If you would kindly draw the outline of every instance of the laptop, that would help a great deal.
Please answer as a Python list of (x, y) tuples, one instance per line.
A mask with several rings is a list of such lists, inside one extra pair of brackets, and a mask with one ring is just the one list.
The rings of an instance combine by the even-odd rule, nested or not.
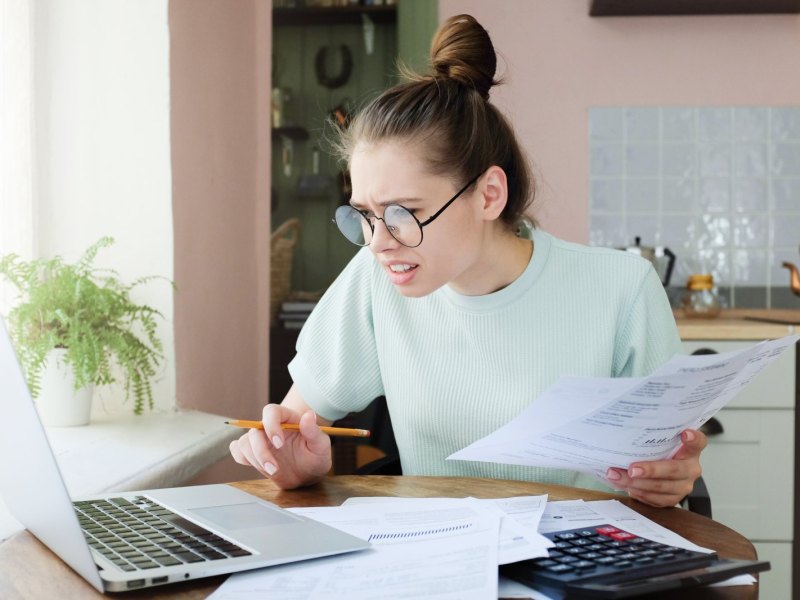
[(323, 524), (282, 509), (266, 501), (228, 485), (208, 485), (119, 493), (73, 501), (69, 496), (4, 323), (0, 317), (0, 485), (0, 493), (10, 513), (52, 551), (100, 592), (118, 592), (361, 550), (370, 546), (368, 542)]

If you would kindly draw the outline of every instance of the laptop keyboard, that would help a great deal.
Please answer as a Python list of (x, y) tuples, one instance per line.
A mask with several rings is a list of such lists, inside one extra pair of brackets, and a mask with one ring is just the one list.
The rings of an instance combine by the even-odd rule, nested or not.
[(83, 533), (90, 546), (125, 572), (191, 563), (197, 563), (251, 555), (250, 552), (188, 520), (149, 499), (138, 496), (132, 500), (121, 498), (73, 502)]

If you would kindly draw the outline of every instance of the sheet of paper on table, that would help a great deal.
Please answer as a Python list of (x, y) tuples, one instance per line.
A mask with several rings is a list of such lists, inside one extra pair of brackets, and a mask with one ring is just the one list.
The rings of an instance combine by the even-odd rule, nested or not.
[(465, 460), (570, 469), (589, 473), (603, 479), (609, 466), (627, 468), (632, 462), (667, 459), (680, 447), (680, 433), (687, 428), (697, 429), (730, 401), (742, 388), (800, 338), (794, 335), (757, 344), (740, 351), (721, 354), (675, 357), (650, 376), (642, 378), (607, 378), (563, 377), (549, 388), (515, 419), (494, 432), (448, 457), (452, 460)]
[(289, 598), (299, 600), (314, 598), (357, 599), (426, 597), (445, 600), (468, 599), (482, 600), (496, 595), (498, 574), (498, 545), (500, 517), (495, 513), (462, 502), (439, 507), (419, 507), (384, 504), (290, 509), (368, 540), (373, 544), (372, 548), (359, 552), (279, 566), (233, 575), (209, 597), (215, 600), (241, 600), (253, 598)]
[(412, 509), (436, 508), (469, 503), (483, 511), (489, 511), (501, 517), (498, 547), (498, 564), (502, 565), (528, 559), (548, 556), (548, 548), (555, 545), (538, 531), (539, 523), (547, 503), (547, 495), (537, 495), (495, 499), (413, 498), (383, 497), (355, 497), (347, 499), (342, 506), (352, 506), (370, 504), (387, 503)]

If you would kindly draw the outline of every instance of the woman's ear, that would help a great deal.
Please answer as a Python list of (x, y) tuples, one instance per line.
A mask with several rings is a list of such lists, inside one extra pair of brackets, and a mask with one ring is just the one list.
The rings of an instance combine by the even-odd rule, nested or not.
[(487, 170), (479, 181), (478, 188), (482, 195), (483, 202), (482, 207), (483, 216), (487, 220), (495, 220), (499, 218), (505, 208), (508, 198), (508, 193), (507, 178), (503, 169), (498, 166), (492, 166)]

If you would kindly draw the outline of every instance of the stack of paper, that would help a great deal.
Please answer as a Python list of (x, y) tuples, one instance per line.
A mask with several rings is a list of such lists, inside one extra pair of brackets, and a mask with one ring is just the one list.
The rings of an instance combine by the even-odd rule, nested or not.
[[(547, 502), (547, 496), (526, 496), (491, 500), (435, 498), (352, 498), (339, 507), (301, 508), (291, 510), (371, 541), (372, 548), (359, 552), (257, 570), (233, 575), (210, 597), (214, 600), (240, 600), (262, 597), (302, 600), (321, 598), (383, 598), (485, 599), (498, 597), (548, 599), (540, 592), (498, 576), (498, 565), (546, 555), (552, 543), (540, 533), (608, 523), (646, 538), (687, 549), (709, 552), (644, 517), (616, 500), (590, 502), (576, 501)], [(737, 584), (754, 582), (753, 577), (745, 576), (730, 581)]]

